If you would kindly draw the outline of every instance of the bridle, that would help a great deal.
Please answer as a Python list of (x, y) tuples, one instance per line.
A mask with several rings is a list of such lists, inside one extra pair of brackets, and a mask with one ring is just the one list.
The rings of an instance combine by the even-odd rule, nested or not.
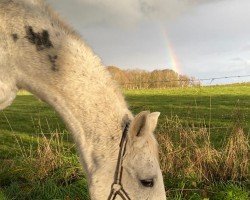
[(129, 196), (123, 188), (121, 181), (122, 181), (123, 165), (122, 167), (123, 159), (124, 155), (126, 151), (126, 146), (128, 137), (127, 135), (130, 123), (128, 123), (130, 122), (126, 123), (125, 128), (124, 128), (120, 144), (119, 146), (120, 146), (118, 158), (115, 174), (114, 179), (114, 181), (111, 187), (110, 196), (109, 194), (108, 200), (114, 200), (118, 194), (123, 200), (131, 200)]

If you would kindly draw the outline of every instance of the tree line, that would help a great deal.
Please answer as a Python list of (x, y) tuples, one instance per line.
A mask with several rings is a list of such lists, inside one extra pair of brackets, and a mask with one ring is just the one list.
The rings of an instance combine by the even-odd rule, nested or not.
[(186, 75), (181, 75), (174, 71), (175, 70), (167, 69), (150, 71), (135, 69), (137, 70), (123, 70), (115, 66), (108, 66), (107, 68), (109, 72), (110, 72), (112, 76), (123, 88), (128, 89), (144, 89), (159, 88), (180, 87), (200, 86), (200, 81), (193, 77), (190, 77)]

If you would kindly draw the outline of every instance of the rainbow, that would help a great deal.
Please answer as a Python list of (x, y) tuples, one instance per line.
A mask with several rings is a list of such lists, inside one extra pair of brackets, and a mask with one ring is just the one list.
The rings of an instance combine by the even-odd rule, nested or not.
[(179, 75), (183, 73), (182, 72), (180, 62), (178, 58), (176, 53), (175, 52), (174, 48), (170, 40), (166, 31), (164, 30), (163, 32), (164, 40), (166, 44), (167, 48), (167, 65), (171, 67), (174, 71), (178, 73)]

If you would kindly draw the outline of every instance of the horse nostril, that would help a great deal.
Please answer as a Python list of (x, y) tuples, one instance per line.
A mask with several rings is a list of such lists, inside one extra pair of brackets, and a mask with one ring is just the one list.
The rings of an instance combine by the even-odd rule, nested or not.
[(152, 179), (148, 179), (144, 180), (140, 180), (141, 184), (145, 187), (153, 187), (154, 185), (154, 180)]

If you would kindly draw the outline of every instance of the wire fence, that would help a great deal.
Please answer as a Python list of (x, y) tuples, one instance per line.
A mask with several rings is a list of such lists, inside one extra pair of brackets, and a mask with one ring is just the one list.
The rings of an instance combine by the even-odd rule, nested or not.
[[(233, 79), (237, 78), (237, 79), (250, 77), (250, 74), (246, 75), (243, 75), (227, 76), (218, 77), (204, 78), (181, 79), (168, 79), (166, 76), (166, 79), (162, 78), (160, 78), (164, 80), (162, 80), (145, 81), (138, 79), (132, 82), (128, 82), (120, 83), (121, 86), (127, 89), (141, 89), (146, 88), (144, 89), (157, 88), (177, 87), (194, 86), (203, 86), (201, 85), (205, 83), (203, 82), (208, 82), (208, 85), (210, 85), (216, 81), (217, 80), (224, 80)], [(250, 83), (250, 78), (249, 81)]]

